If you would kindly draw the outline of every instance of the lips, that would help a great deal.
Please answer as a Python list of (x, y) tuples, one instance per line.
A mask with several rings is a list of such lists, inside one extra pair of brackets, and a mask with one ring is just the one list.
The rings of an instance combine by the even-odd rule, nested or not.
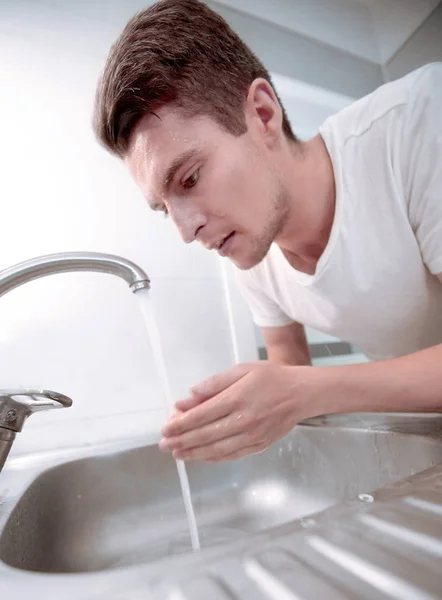
[(217, 247), (218, 253), (222, 256), (226, 256), (229, 250), (230, 244), (236, 232), (232, 232), (222, 240), (221, 244)]
[(201, 241), (206, 249), (211, 250), (217, 250), (220, 255), (225, 256), (225, 252), (236, 232), (234, 231), (228, 235), (223, 237), (224, 238), (219, 238), (217, 242)]
[(215, 247), (216, 250), (219, 250), (222, 246), (226, 240), (229, 236), (226, 236), (222, 238)]

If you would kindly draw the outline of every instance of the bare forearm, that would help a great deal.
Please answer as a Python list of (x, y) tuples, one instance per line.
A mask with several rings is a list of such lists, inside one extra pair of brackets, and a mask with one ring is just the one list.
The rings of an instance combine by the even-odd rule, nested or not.
[(264, 328), (262, 329), (267, 351), (269, 361), (276, 364), (291, 366), (304, 366), (311, 365), (311, 360), (308, 343), (306, 336), (304, 327), (298, 323), (293, 323), (287, 327), (271, 328)]
[(261, 451), (288, 433), (299, 421), (323, 414), (354, 412), (442, 412), (442, 345), (409, 356), (387, 361), (337, 367), (318, 367), (278, 365), (265, 361), (237, 365), (228, 371), (216, 375), (192, 388), (192, 394), (189, 398), (177, 403), (178, 414), (163, 427), (162, 432), (164, 437), (160, 444), (161, 450), (173, 452), (174, 458), (215, 462), (234, 459)]
[(316, 414), (354, 412), (442, 412), (442, 344), (401, 358), (356, 365), (348, 365), (340, 367), (323, 367), (315, 369), (316, 382), (313, 386), (315, 398), (311, 398), (312, 406), (316, 405)]
[(268, 360), (273, 363), (281, 365), (298, 366), (311, 366), (311, 359), (309, 350), (307, 344), (301, 344), (292, 347), (288, 352), (283, 349), (276, 348), (267, 348), (268, 356)]

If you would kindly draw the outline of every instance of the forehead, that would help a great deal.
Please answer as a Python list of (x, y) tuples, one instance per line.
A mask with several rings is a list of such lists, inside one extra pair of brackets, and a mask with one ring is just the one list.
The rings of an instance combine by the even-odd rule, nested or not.
[(185, 118), (176, 110), (164, 107), (155, 113), (146, 115), (139, 121), (130, 138), (128, 150), (125, 157), (125, 162), (138, 185), (146, 192), (144, 188), (158, 185), (166, 169), (175, 158), (184, 152), (197, 148), (203, 149), (209, 146), (220, 133), (220, 127), (211, 119), (204, 116)]

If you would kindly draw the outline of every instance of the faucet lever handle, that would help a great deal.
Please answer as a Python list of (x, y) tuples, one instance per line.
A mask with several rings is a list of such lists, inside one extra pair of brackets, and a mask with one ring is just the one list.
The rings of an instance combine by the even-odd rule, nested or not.
[(6, 428), (15, 431), (21, 431), (25, 421), (30, 415), (40, 411), (55, 408), (71, 407), (72, 403), (72, 399), (65, 395), (51, 390), (28, 388), (30, 389), (8, 389), (0, 390), (0, 427)]
[(0, 398), (5, 395), (11, 398), (18, 397), (27, 397), (31, 398), (35, 401), (31, 403), (27, 402), (25, 404), (30, 408), (31, 412), (35, 412), (49, 408), (55, 408), (70, 407), (73, 402), (71, 398), (61, 393), (50, 390), (42, 389), (26, 388), (24, 389), (0, 390)]

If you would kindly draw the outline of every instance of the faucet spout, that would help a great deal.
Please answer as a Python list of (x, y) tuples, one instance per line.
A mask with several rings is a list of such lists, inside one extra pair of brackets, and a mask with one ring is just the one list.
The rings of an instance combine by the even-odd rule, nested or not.
[[(106, 273), (118, 276), (127, 282), (134, 293), (138, 290), (150, 288), (150, 280), (146, 273), (136, 264), (119, 256), (101, 253), (85, 252), (72, 252), (47, 255), (35, 258), (19, 263), (0, 272), (0, 297), (12, 290), (28, 282), (42, 277), (60, 273), (85, 271)], [(46, 390), (30, 389), (18, 390), (0, 390), (0, 471), (1, 471), (15, 438), (16, 432), (20, 432), (27, 417), (37, 411), (60, 407), (68, 407), (73, 403), (70, 398), (62, 394)], [(31, 397), (32, 401), (24, 401), (23, 397)]]
[(107, 254), (90, 252), (70, 252), (47, 255), (35, 258), (19, 263), (0, 272), (0, 296), (4, 295), (13, 289), (27, 282), (46, 276), (59, 273), (85, 271), (106, 273), (118, 276), (127, 282), (133, 292), (142, 289), (150, 289), (150, 280), (146, 273), (136, 264), (119, 256)]

